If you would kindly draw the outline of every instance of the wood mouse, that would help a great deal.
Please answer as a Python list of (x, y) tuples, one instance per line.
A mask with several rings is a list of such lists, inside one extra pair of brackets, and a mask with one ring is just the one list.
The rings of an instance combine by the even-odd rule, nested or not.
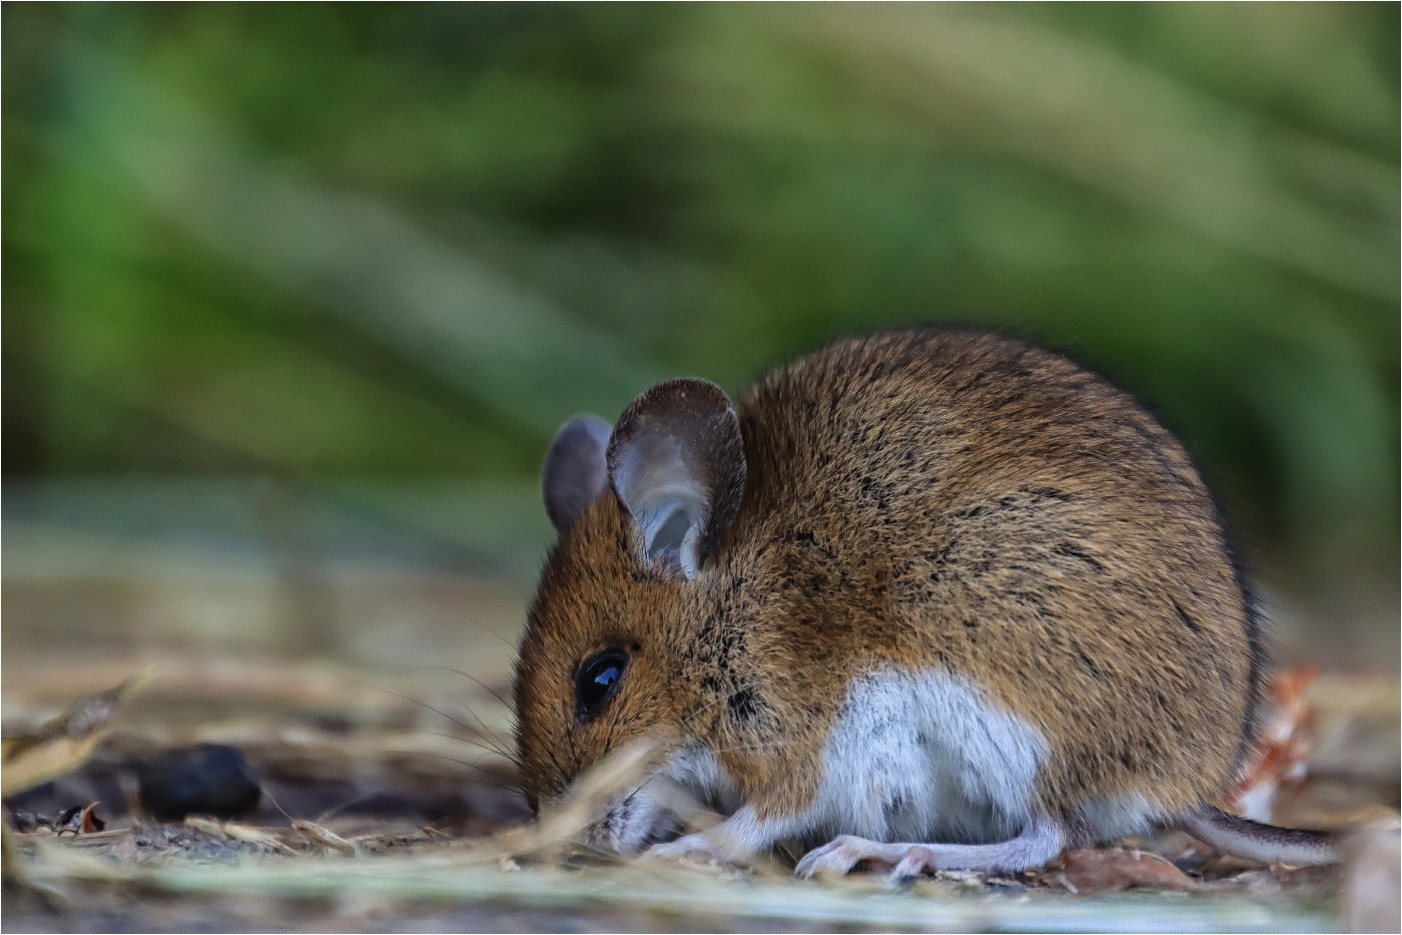
[[(1249, 751), (1263, 675), (1260, 625), (1210, 494), (1182, 445), (1128, 394), (1058, 354), (979, 330), (927, 328), (838, 341), (765, 377), (735, 402), (705, 379), (670, 379), (643, 392), (612, 426), (588, 415), (566, 423), (549, 449), (542, 480), (546, 509), (559, 534), (541, 576), (518, 657), (515, 685), (519, 760), (532, 808), (561, 795), (579, 774), (617, 746), (648, 733), (662, 738), (664, 753), (650, 777), (613, 804), (591, 832), (594, 842), (624, 853), (705, 853), (736, 860), (786, 841), (810, 848), (797, 872), (845, 873), (862, 860), (893, 866), (898, 876), (938, 869), (1016, 870), (1040, 866), (1062, 852), (1173, 824), (1220, 850), (1256, 861), (1313, 864), (1335, 859), (1330, 835), (1258, 824), (1213, 808)], [(654, 779), (686, 787), (730, 816), (710, 831), (681, 836)]]

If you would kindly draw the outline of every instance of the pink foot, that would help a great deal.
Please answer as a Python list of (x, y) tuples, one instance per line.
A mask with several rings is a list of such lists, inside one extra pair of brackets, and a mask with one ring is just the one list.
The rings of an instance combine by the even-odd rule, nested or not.
[(808, 853), (798, 863), (795, 872), (801, 877), (846, 875), (859, 862), (866, 861), (892, 868), (891, 879), (897, 880), (939, 870), (1017, 871), (1042, 866), (1060, 853), (1066, 845), (1066, 837), (1059, 824), (1045, 817), (1036, 817), (1030, 821), (1021, 834), (1011, 840), (989, 844), (883, 843), (846, 835), (840, 836)]

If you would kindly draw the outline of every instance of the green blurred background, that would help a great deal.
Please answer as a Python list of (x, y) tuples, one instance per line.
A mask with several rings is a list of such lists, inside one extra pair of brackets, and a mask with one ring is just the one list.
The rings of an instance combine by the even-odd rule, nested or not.
[[(979, 321), (1066, 348), (1148, 400), (1189, 443), (1219, 490), (1277, 619), (1284, 652), (1353, 665), (1396, 667), (1398, 562), (1399, 8), (1396, 4), (718, 5), (186, 5), (5, 3), (3, 10), (4, 553), (7, 668), (59, 647), (282, 649), (382, 660), (388, 620), (417, 615), (406, 659), (450, 654), (464, 608), (489, 591), (510, 627), (550, 540), (534, 478), (554, 427), (581, 409), (612, 417), (650, 381), (687, 372), (737, 390), (767, 367), (836, 335), (923, 321)], [(424, 588), (466, 581), (478, 589), (423, 603)]]

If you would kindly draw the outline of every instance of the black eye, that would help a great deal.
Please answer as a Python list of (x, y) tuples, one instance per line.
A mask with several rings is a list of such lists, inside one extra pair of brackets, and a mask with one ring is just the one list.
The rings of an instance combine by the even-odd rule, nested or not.
[(576, 716), (580, 724), (594, 717), (613, 695), (626, 667), (628, 658), (621, 650), (605, 650), (588, 658), (581, 664), (576, 677)]

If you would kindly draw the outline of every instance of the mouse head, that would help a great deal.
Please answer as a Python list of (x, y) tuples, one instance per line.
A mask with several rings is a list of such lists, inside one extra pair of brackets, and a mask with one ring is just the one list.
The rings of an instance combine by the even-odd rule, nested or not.
[[(698, 623), (707, 613), (706, 583), (715, 570), (723, 537), (735, 518), (743, 495), (746, 463), (737, 415), (724, 391), (700, 379), (675, 379), (651, 387), (629, 406), (613, 428), (591, 415), (574, 418), (559, 431), (546, 458), (542, 479), (545, 508), (559, 535), (543, 572), (518, 659), (515, 686), (518, 749), (523, 780), (533, 809), (564, 792), (572, 781), (611, 750), (645, 734), (655, 734), (678, 750), (688, 741), (685, 724), (698, 703), (687, 673), (696, 651)], [(624, 852), (640, 848), (657, 829), (660, 806), (645, 794), (634, 794), (609, 813), (594, 837)]]

